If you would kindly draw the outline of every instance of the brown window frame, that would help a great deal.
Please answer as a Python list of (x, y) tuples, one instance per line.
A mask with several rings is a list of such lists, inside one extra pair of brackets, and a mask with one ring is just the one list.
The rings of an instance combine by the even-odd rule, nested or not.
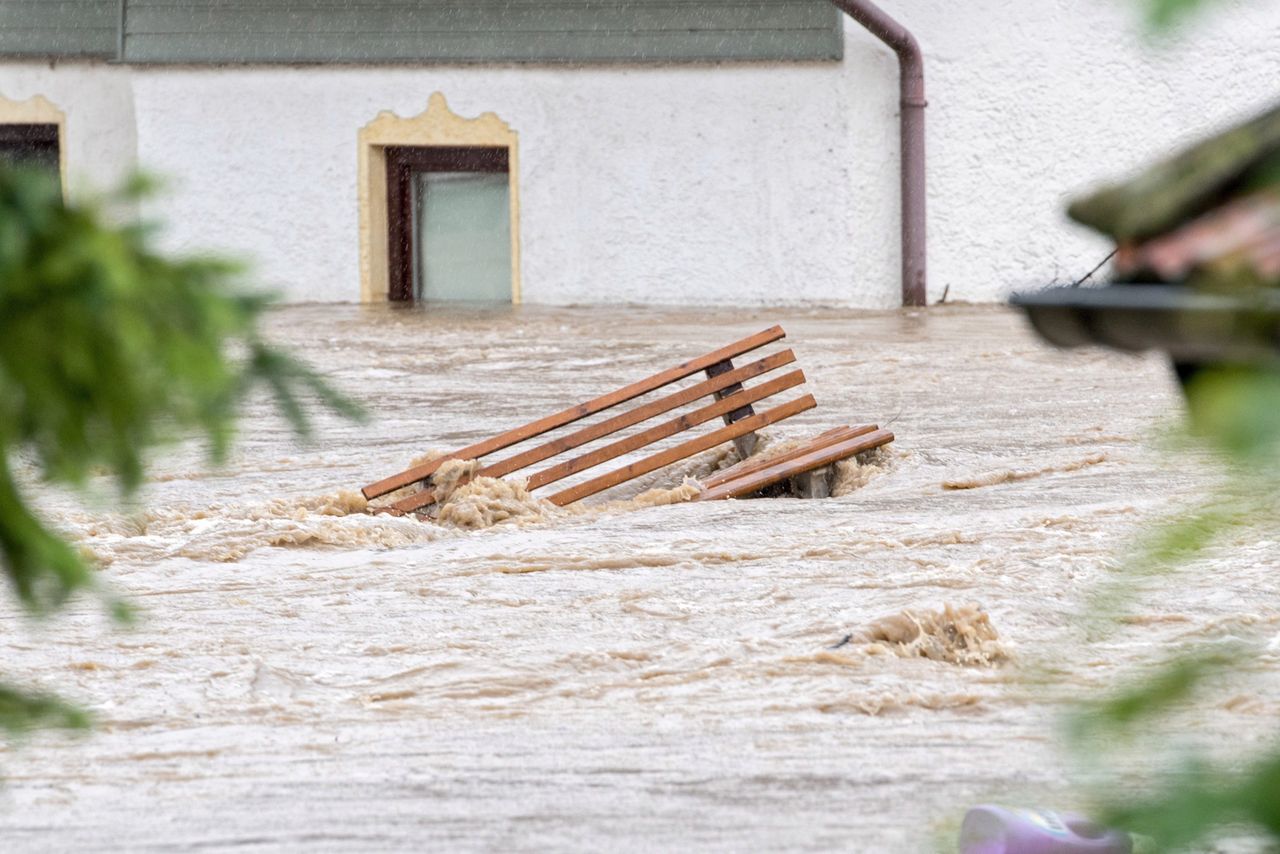
[(478, 172), (509, 173), (509, 148), (505, 146), (388, 146), (385, 151), (387, 186), (389, 299), (393, 301), (414, 301), (414, 262), (413, 177), (424, 172)]

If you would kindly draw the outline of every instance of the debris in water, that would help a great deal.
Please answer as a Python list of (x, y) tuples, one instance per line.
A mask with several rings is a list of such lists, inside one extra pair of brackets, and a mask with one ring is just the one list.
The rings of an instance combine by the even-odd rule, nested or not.
[[(439, 524), (468, 529), (484, 529), (509, 520), (531, 521), (543, 519), (560, 511), (555, 505), (531, 495), (522, 483), (487, 477), (478, 477), (458, 487), (456, 478), (439, 507), (436, 519)], [(476, 461), (465, 461), (474, 467)]]
[(956, 607), (946, 603), (940, 611), (904, 611), (880, 619), (836, 645), (854, 641), (887, 649), (902, 657), (924, 657), (933, 660), (968, 666), (991, 666), (1009, 660), (1009, 651), (1001, 641), (987, 614), (979, 606), (967, 605)]
[(885, 473), (890, 469), (893, 452), (890, 447), (886, 445), (836, 463), (835, 472), (831, 488), (831, 496), (837, 498), (845, 496), (865, 486), (873, 479)]
[(950, 479), (942, 482), (943, 490), (965, 490), (1005, 483), (1026, 480), (1048, 474), (1072, 472), (1107, 461), (1108, 455), (1104, 453), (1099, 453), (1074, 462), (1059, 466), (1050, 466), (1039, 469), (1022, 471), (1010, 470), (1003, 470), (966, 478)]
[[(431, 483), (434, 490), (437, 503), (446, 503), (460, 488), (473, 480), (480, 466), (479, 462), (474, 459), (449, 459), (440, 464), (431, 478)], [(484, 480), (493, 481), (497, 479), (488, 477)]]

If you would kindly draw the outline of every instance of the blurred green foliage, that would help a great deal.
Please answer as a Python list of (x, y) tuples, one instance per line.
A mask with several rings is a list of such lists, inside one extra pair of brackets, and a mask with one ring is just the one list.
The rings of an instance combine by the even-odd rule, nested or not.
[[(1280, 740), (1274, 737), (1244, 754), (1211, 757), (1176, 743), (1187, 733), (1185, 714), (1212, 703), (1214, 684), (1230, 674), (1257, 667), (1262, 650), (1249, 644), (1206, 641), (1173, 651), (1166, 660), (1152, 664), (1144, 674), (1117, 686), (1110, 695), (1078, 704), (1067, 729), (1069, 743), (1093, 784), (1098, 819), (1134, 833), (1146, 850), (1190, 851), (1232, 828), (1246, 829), (1280, 851)], [(1210, 549), (1224, 547), (1226, 540), (1254, 532), (1259, 540), (1270, 540), (1280, 532), (1280, 366), (1216, 366), (1197, 372), (1187, 384), (1187, 428), (1178, 446), (1182, 452), (1196, 445), (1211, 452), (1223, 465), (1223, 486), (1214, 494), (1200, 496), (1197, 508), (1175, 516), (1151, 531), (1112, 583), (1088, 605), (1088, 611), (1116, 618), (1145, 581), (1172, 583)], [(1208, 175), (1214, 164), (1194, 150), (1189, 156), (1148, 174), (1150, 198), (1195, 197), (1195, 169)], [(1140, 0), (1149, 26), (1159, 33), (1183, 22), (1212, 0)], [(1226, 266), (1208, 270), (1193, 283), (1206, 290), (1239, 294), (1258, 284)], [(1276, 185), (1280, 163), (1273, 151), (1233, 193)], [(1145, 757), (1136, 767), (1126, 764), (1124, 746), (1141, 742)], [(1236, 740), (1243, 745), (1266, 733), (1249, 734)], [(1274, 112), (1258, 119), (1260, 123), (1275, 122)], [(1158, 208), (1137, 213), (1145, 217), (1161, 214)], [(1252, 143), (1241, 134), (1240, 145)]]
[(0, 685), (0, 726), (11, 735), (22, 735), (37, 727), (57, 727), (81, 731), (89, 726), (89, 717), (85, 712), (52, 695), (19, 691), (7, 686)]
[(1157, 29), (1164, 29), (1179, 23), (1201, 7), (1209, 5), (1212, 0), (1142, 0), (1148, 24)]
[[(1068, 732), (1075, 753), (1100, 780), (1099, 819), (1152, 839), (1157, 851), (1177, 851), (1207, 840), (1228, 826), (1245, 825), (1280, 849), (1280, 740), (1248, 755), (1213, 759), (1173, 747), (1183, 731), (1174, 718), (1213, 700), (1213, 684), (1230, 673), (1257, 666), (1261, 650), (1248, 644), (1207, 641), (1179, 650), (1109, 696), (1085, 704), (1072, 718)], [(1171, 519), (1156, 528), (1124, 568), (1123, 577), (1176, 583), (1177, 576), (1209, 549), (1222, 546), (1226, 535), (1253, 532), (1260, 539), (1272, 539), (1280, 528), (1280, 369), (1265, 367), (1204, 369), (1187, 385), (1188, 441), (1211, 450), (1224, 467), (1224, 484), (1217, 494), (1203, 496), (1198, 509)], [(1108, 758), (1118, 745), (1139, 740), (1145, 745), (1145, 770), (1128, 769)]]
[[(259, 387), (266, 388), (299, 435), (310, 434), (306, 402), (315, 399), (346, 416), (359, 417), (359, 408), (330, 388), (315, 372), (262, 339), (258, 326), (271, 299), (243, 289), (239, 265), (215, 258), (169, 258), (154, 249), (154, 232), (143, 224), (114, 224), (105, 210), (136, 204), (153, 189), (140, 178), (113, 195), (90, 203), (66, 204), (56, 180), (42, 172), (0, 166), (0, 563), (23, 607), (34, 616), (47, 616), (79, 591), (99, 588), (93, 568), (83, 552), (42, 521), (24, 494), (19, 471), (37, 473), (51, 483), (83, 488), (95, 474), (108, 474), (125, 496), (142, 484), (148, 450), (193, 432), (207, 437), (213, 462), (226, 458), (242, 402)], [(0, 687), (0, 729), (19, 735), (37, 724), (82, 728), (86, 716), (56, 699)], [(128, 619), (128, 607), (108, 599), (115, 618)]]

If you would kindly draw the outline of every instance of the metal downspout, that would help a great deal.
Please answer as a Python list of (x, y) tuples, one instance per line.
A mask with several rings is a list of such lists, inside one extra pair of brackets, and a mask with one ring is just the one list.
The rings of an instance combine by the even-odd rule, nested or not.
[(926, 178), (925, 173), (925, 100), (923, 55), (916, 39), (909, 31), (869, 0), (830, 0), (833, 4), (893, 50), (899, 59), (900, 71), (901, 227), (902, 297), (904, 306), (924, 306), (927, 298)]

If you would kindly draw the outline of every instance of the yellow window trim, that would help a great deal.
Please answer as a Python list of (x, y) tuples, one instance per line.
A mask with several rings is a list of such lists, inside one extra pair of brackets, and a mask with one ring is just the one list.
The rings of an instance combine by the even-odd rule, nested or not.
[(508, 159), (511, 249), (511, 297), (513, 305), (521, 302), (520, 269), (518, 152), (518, 135), (492, 111), (470, 119), (453, 114), (441, 92), (435, 92), (429, 98), (426, 110), (412, 118), (403, 118), (389, 111), (381, 112), (358, 132), (358, 190), (362, 303), (387, 301), (389, 288), (386, 165), (385, 149), (390, 146), (491, 146), (508, 148)]

